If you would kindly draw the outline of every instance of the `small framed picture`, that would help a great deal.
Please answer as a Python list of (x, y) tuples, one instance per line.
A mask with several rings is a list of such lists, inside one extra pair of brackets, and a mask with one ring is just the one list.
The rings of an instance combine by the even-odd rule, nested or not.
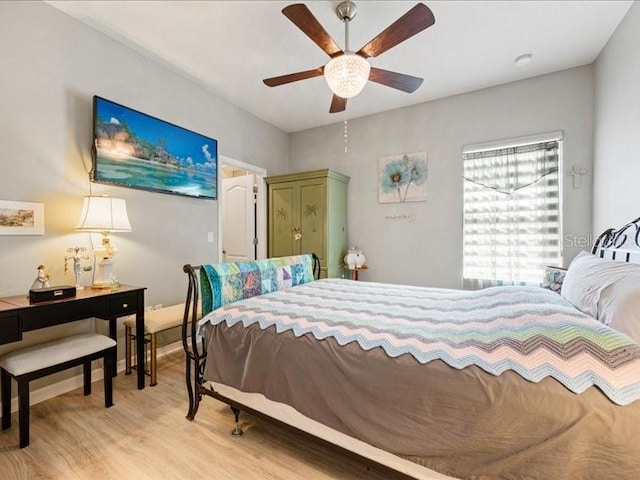
[(0, 200), (0, 235), (44, 235), (44, 203), (23, 202)]

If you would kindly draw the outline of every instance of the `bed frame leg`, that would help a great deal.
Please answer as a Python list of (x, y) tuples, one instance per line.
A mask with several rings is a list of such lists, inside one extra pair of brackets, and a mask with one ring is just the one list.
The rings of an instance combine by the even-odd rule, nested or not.
[(234, 428), (231, 433), (234, 436), (239, 436), (243, 434), (242, 430), (239, 426), (239, 418), (240, 410), (232, 406), (231, 409), (233, 411), (235, 418), (235, 423)]
[(186, 380), (189, 399), (189, 408), (186, 417), (190, 421), (194, 420), (196, 414), (198, 410), (199, 404), (199, 398), (198, 393), (196, 390), (198, 387), (197, 381), (194, 389), (194, 385), (192, 382), (192, 375), (197, 375), (197, 370), (196, 368), (192, 374), (192, 367), (191, 363), (195, 361), (187, 356), (186, 363)]

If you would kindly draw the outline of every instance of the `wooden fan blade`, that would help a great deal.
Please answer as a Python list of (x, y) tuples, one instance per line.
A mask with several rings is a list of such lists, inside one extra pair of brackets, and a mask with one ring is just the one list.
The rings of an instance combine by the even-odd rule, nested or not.
[(264, 79), (263, 82), (268, 86), (273, 87), (297, 81), (315, 77), (323, 75), (324, 66), (311, 70), (305, 71)]
[(357, 53), (365, 58), (378, 56), (386, 51), (429, 27), (435, 23), (435, 18), (431, 10), (425, 4), (419, 3), (411, 9), (363, 47)]
[(412, 93), (419, 88), (423, 82), (422, 78), (412, 76), (373, 67), (371, 67), (369, 79), (367, 80), (374, 82), (400, 90), (408, 93)]
[(346, 108), (347, 99), (338, 96), (334, 94), (332, 100), (330, 109), (329, 113), (336, 113), (344, 111)]
[(331, 57), (335, 57), (343, 52), (330, 35), (325, 30), (313, 15), (305, 4), (295, 4), (285, 7), (281, 12), (290, 20), (317, 45)]

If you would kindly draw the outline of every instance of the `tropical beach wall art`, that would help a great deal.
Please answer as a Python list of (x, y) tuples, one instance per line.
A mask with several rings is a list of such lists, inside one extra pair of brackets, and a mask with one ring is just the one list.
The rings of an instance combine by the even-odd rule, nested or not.
[(426, 201), (427, 195), (427, 152), (416, 152), (382, 157), (379, 160), (379, 203), (412, 202)]
[(0, 200), (0, 235), (44, 235), (44, 204), (40, 203), (12, 201)]
[(217, 199), (217, 141), (213, 139), (100, 97), (94, 96), (94, 113), (93, 126), (94, 140), (92, 180), (95, 182), (166, 193), (209, 199)]

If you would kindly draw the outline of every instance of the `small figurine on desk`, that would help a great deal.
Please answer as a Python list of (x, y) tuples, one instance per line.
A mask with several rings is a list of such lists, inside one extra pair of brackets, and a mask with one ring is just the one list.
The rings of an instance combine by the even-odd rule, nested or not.
[(82, 267), (81, 261), (84, 259), (88, 259), (91, 258), (87, 255), (81, 255), (81, 253), (86, 251), (86, 247), (73, 247), (67, 249), (67, 253), (73, 253), (73, 255), (65, 256), (65, 265), (64, 270), (66, 275), (68, 268), (68, 260), (73, 260), (73, 266), (75, 277), (76, 288), (79, 289), (84, 288), (80, 286), (80, 276), (83, 271), (90, 271), (92, 267)]
[(50, 287), (49, 281), (50, 275), (47, 273), (45, 273), (45, 266), (40, 264), (37, 268), (38, 274), (31, 287), (32, 291), (34, 289), (45, 288)]

